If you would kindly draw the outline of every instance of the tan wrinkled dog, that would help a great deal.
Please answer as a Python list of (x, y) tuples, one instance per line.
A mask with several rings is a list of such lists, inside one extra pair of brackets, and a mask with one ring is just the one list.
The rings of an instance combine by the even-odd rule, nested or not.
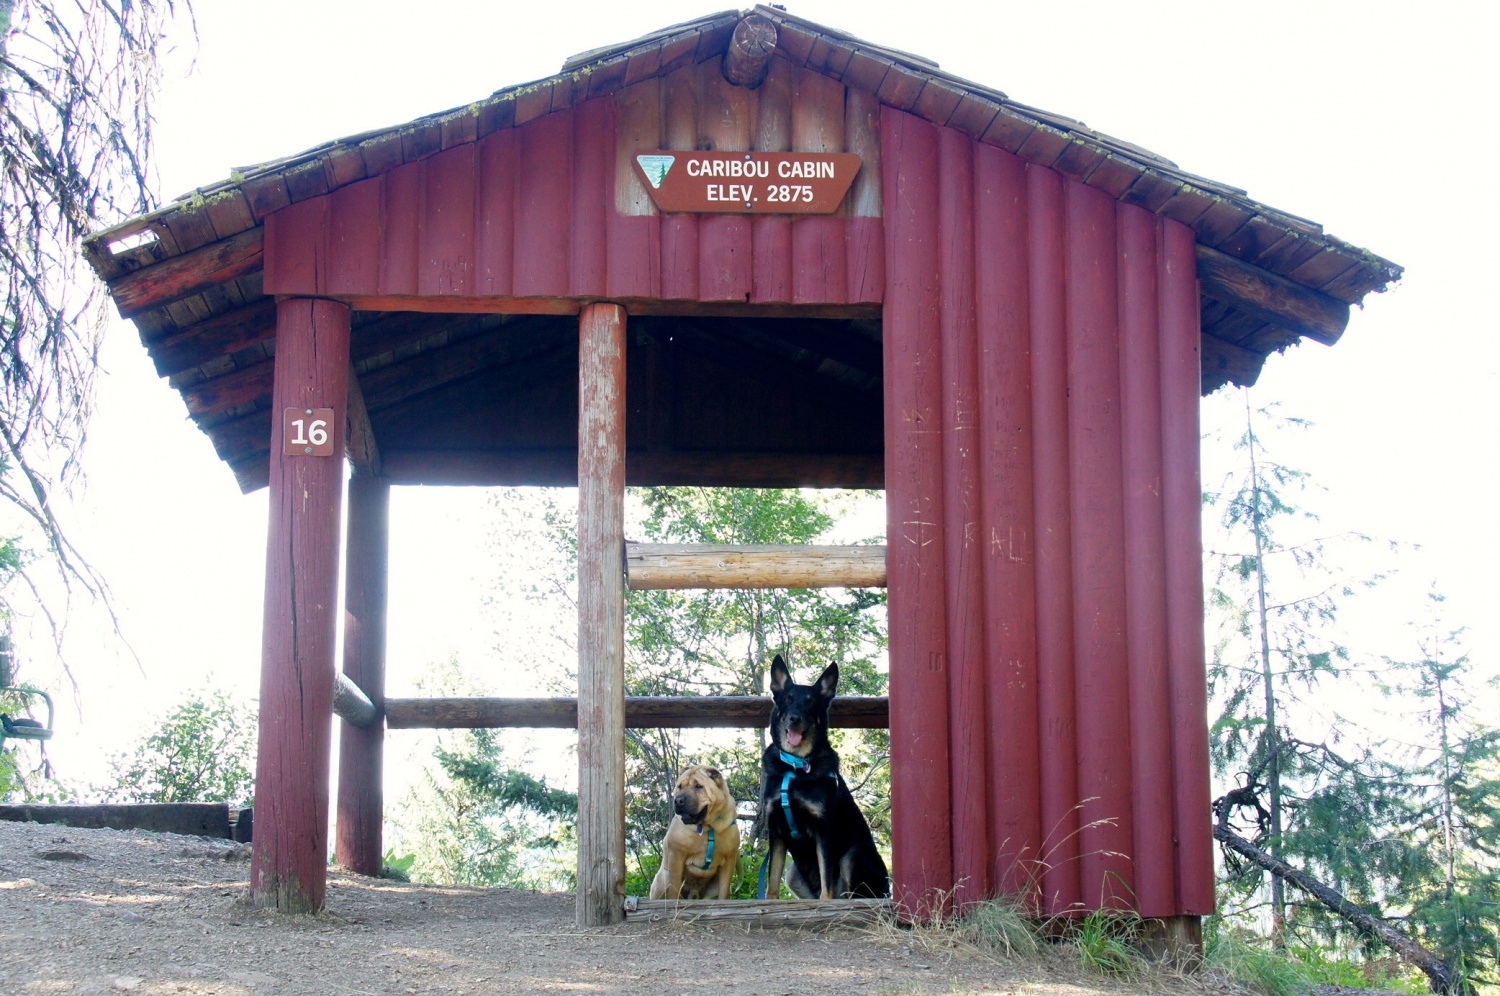
[(718, 899), (729, 899), (740, 846), (740, 833), (735, 819), (736, 802), (729, 792), (722, 772), (712, 767), (693, 764), (680, 773), (673, 792), (674, 817), (664, 838), (662, 863), (651, 884), (650, 898), (703, 899), (716, 882)]

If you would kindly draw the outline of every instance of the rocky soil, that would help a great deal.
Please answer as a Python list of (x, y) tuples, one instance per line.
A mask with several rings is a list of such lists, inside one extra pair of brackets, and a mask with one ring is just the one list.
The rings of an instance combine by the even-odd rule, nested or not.
[(799, 931), (631, 922), (619, 927), (581, 930), (574, 926), (574, 899), (568, 894), (403, 884), (333, 872), (326, 912), (318, 916), (289, 916), (251, 909), (242, 900), (248, 879), (249, 846), (197, 837), (0, 822), (0, 994), (35, 994), (347, 994), (569, 993), (856, 994), (990, 993), (1017, 996), (1073, 996), (1160, 991), (1159, 986), (1127, 987), (1084, 976), (1062, 961), (1016, 965), (893, 927), (861, 931)]

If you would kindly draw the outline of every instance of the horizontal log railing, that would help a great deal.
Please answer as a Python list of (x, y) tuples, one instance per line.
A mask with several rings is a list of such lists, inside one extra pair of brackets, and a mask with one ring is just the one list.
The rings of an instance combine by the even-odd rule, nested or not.
[[(626, 583), (631, 589), (877, 587), (886, 586), (885, 547), (880, 545), (853, 546), (658, 544), (626, 543)], [(335, 689), (335, 711), (354, 725), (367, 725), (383, 713), (388, 729), (493, 728), (577, 728), (577, 698), (571, 697), (478, 698), (389, 698), (378, 707), (340, 674)], [(760, 728), (768, 721), (772, 700), (767, 696), (638, 696), (625, 699), (625, 725), (629, 728)], [(888, 700), (883, 696), (843, 696), (835, 699), (830, 710), (830, 724), (837, 728), (888, 728)]]
[[(577, 700), (572, 697), (531, 697), (527, 698), (416, 698), (386, 699), (384, 705), (386, 724), (389, 729), (460, 728), (577, 728)], [(760, 728), (768, 723), (772, 699), (768, 696), (654, 696), (625, 698), (625, 726), (631, 728)], [(883, 696), (840, 696), (834, 700), (830, 709), (830, 725), (837, 728), (888, 728), (888, 699)]]
[(626, 543), (626, 570), (628, 587), (634, 590), (702, 588), (706, 589), (886, 587), (886, 547), (882, 545), (845, 546), (661, 544)]

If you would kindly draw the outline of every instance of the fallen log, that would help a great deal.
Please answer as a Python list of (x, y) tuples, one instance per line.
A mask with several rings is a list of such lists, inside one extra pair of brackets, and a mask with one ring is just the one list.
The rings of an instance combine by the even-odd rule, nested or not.
[(1428, 978), (1433, 992), (1447, 996), (1465, 996), (1472, 991), (1467, 980), (1457, 974), (1454, 968), (1384, 919), (1356, 906), (1338, 892), (1307, 873), (1292, 867), (1228, 828), (1228, 820), (1232, 805), (1222, 798), (1213, 804), (1218, 819), (1214, 829), (1215, 839), (1228, 848), (1319, 900), (1365, 936), (1380, 940), (1400, 956), (1418, 967)]

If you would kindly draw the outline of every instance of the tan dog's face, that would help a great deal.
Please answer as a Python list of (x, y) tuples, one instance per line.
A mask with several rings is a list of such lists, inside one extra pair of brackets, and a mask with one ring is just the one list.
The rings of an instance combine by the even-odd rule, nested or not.
[(674, 813), (682, 819), (684, 823), (693, 824), (702, 823), (712, 808), (727, 796), (727, 787), (721, 772), (713, 767), (694, 765), (683, 770), (674, 787), (672, 799)]

